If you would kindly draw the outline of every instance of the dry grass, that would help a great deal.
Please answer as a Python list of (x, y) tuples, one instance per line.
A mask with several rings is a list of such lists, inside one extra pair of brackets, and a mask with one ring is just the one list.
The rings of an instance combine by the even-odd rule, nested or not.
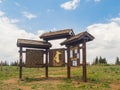
[(49, 77), (47, 80), (44, 76), (44, 68), (37, 69), (33, 68), (23, 68), (23, 76), (22, 80), (19, 80), (18, 77), (18, 69), (15, 67), (4, 67), (2, 72), (1, 70), (0, 73), (0, 90), (120, 90), (120, 66), (88, 66), (87, 69), (88, 69), (87, 72), (88, 82), (86, 83), (82, 81), (82, 68), (80, 67), (73, 67), (71, 71), (71, 79), (67, 79), (66, 76), (66, 67), (50, 67), (49, 70)]

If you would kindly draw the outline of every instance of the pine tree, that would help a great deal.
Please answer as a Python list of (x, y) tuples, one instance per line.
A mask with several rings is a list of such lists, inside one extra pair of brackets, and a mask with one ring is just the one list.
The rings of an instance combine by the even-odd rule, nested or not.
[(116, 57), (116, 62), (115, 63), (116, 65), (120, 65), (119, 57)]
[(101, 64), (107, 64), (107, 62), (106, 58), (102, 58), (100, 55), (99, 62)]
[(98, 56), (97, 58), (96, 56), (95, 63), (95, 64), (99, 64)]
[(102, 61), (103, 64), (107, 64), (106, 58), (103, 58)]
[(102, 57), (100, 55), (99, 62), (101, 65), (103, 62)]

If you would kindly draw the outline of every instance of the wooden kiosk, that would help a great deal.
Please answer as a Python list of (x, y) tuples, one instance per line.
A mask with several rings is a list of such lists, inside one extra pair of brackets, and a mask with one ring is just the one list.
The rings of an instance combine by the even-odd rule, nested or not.
[(43, 66), (45, 67), (45, 72), (46, 70), (45, 74), (47, 78), (48, 76), (48, 51), (51, 46), (51, 44), (47, 42), (43, 41), (30, 40), (24, 39), (18, 39), (17, 42), (17, 46), (21, 49), (19, 50), (20, 56), (19, 57), (20, 59), (19, 68), (20, 66), (19, 71), (19, 77), (21, 80), (22, 76), (22, 61), (23, 57), (22, 53), (24, 53), (23, 48), (34, 48), (43, 49), (45, 51), (46, 57), (46, 63), (45, 64), (41, 64), (38, 66), (42, 67), (40, 66), (44, 67)]
[[(70, 78), (70, 74), (71, 76), (70, 71), (71, 64), (70, 53), (70, 48), (77, 46), (78, 46), (78, 49), (82, 49), (82, 60), (83, 74), (83, 81), (86, 82), (87, 81), (86, 77), (87, 79), (86, 70), (86, 42), (93, 40), (94, 38), (92, 35), (87, 32), (83, 32), (81, 33), (80, 33), (68, 39), (61, 43), (61, 45), (65, 45), (67, 48), (67, 61), (68, 59), (67, 63), (68, 61), (67, 66), (67, 77)], [(81, 48), (80, 45), (80, 44), (82, 44)]]
[[(48, 58), (50, 57), (51, 53), (52, 53), (50, 48), (52, 45), (47, 41), (52, 40), (65, 38), (66, 39), (65, 41), (61, 43), (61, 45), (65, 45), (67, 47), (61, 51), (66, 50), (67, 50), (67, 78), (71, 78), (71, 67), (72, 63), (74, 63), (78, 66), (80, 66), (80, 49), (82, 49), (82, 64), (81, 64), (83, 68), (83, 81), (85, 82), (87, 81), (86, 68), (86, 42), (91, 41), (95, 38), (90, 34), (87, 32), (83, 32), (76, 35), (74, 33), (72, 29), (64, 29), (66, 30), (62, 30), (51, 32), (45, 33), (40, 36), (43, 40), (43, 41), (28, 40), (24, 39), (18, 39), (17, 44), (18, 47), (20, 47), (20, 52), (19, 50), (20, 56), (20, 62), (19, 77), (21, 80), (22, 76), (22, 52), (23, 54), (22, 48), (35, 48), (42, 49), (44, 54), (46, 55), (46, 57), (45, 64), (41, 63), (41, 64), (35, 64), (35, 66), (36, 68), (36, 65), (40, 65), (37, 67), (43, 66), (41, 67), (45, 67), (45, 69), (46, 73), (45, 71), (46, 78), (48, 78), (48, 68), (50, 64), (49, 64), (50, 62), (54, 61), (50, 59), (48, 60)], [(56, 63), (59, 62), (61, 61), (56, 61)], [(57, 65), (61, 65), (63, 64), (59, 64)], [(82, 46), (79, 45), (82, 44)], [(58, 52), (57, 49), (56, 52)], [(59, 52), (58, 55), (60, 54)], [(39, 53), (38, 56), (39, 58)], [(48, 62), (49, 60), (49, 62), (48, 64)]]

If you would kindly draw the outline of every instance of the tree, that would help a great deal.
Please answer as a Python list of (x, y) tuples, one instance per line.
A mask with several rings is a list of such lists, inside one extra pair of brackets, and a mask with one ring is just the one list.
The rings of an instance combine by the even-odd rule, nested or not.
[(106, 58), (103, 58), (102, 61), (103, 64), (107, 64)]
[(116, 62), (115, 63), (116, 65), (120, 65), (119, 57), (116, 57)]
[(93, 65), (96, 64), (107, 64), (107, 62), (106, 58), (102, 58), (100, 55), (99, 59), (97, 56), (95, 59), (93, 63)]
[(101, 56), (100, 56), (99, 60), (99, 64), (102, 64), (103, 62), (103, 60)]
[(98, 57), (96, 57), (94, 62), (92, 63), (95, 64), (99, 64), (99, 62)]

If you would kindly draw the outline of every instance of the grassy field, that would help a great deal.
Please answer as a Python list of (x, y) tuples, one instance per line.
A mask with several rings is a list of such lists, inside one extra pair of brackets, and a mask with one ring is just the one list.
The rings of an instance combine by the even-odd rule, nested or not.
[(86, 83), (82, 81), (82, 67), (72, 67), (71, 74), (71, 79), (67, 79), (66, 76), (66, 67), (50, 67), (49, 70), (49, 77), (47, 80), (44, 76), (46, 75), (44, 73), (45, 69), (43, 68), (23, 68), (23, 76), (22, 80), (19, 80), (18, 71), (19, 71), (17, 67), (7, 66), (9, 67), (3, 67), (3, 69), (4, 70), (0, 71), (0, 90), (120, 90), (120, 66), (106, 66), (102, 65), (100, 66), (87, 66), (87, 78), (88, 78)]

